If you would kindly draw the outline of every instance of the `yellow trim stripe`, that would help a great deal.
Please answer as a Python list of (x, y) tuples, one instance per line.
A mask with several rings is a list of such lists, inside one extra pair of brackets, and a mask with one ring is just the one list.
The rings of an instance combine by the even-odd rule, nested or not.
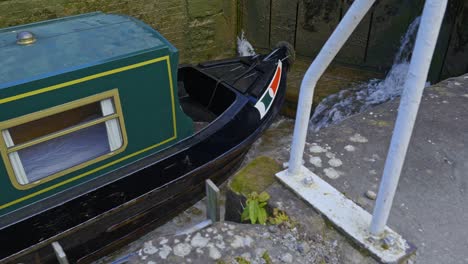
[[(173, 82), (170, 60), (169, 56), (166, 56), (154, 59), (131, 65), (119, 68), (82, 78), (48, 87), (29, 92), (6, 98), (0, 100), (0, 104), (2, 104), (39, 94), (51, 91), (98, 78), (136, 68), (140, 67), (165, 60), (166, 60), (168, 69), (173, 117), (173, 122), (174, 136), (154, 145), (138, 151), (114, 161), (108, 163), (89, 171), (71, 178), (48, 187), (15, 200), (0, 206), (0, 210), (11, 206), (29, 199), (79, 179), (106, 168), (141, 154), (165, 144), (177, 138), (177, 132), (175, 106), (175, 102)], [(124, 118), (122, 114), (121, 118)]]
[[(165, 60), (169, 61), (169, 56), (166, 56), (154, 59), (131, 65), (104, 72), (97, 74), (92, 75), (71, 81), (59, 84), (44, 88), (28, 92), (14, 96), (2, 99), (0, 99), (0, 104), (2, 104), (13, 101), (43, 93), (73, 85), (91, 80), (109, 75), (121, 72), (140, 67), (150, 64)], [(169, 68), (169, 62), (168, 65)]]
[(169, 79), (171, 90), (171, 98), (173, 111), (172, 111), (174, 135), (177, 139), (176, 119), (175, 106), (175, 102), (173, 84), (173, 80), (170, 61), (171, 60), (167, 59), (167, 66)]

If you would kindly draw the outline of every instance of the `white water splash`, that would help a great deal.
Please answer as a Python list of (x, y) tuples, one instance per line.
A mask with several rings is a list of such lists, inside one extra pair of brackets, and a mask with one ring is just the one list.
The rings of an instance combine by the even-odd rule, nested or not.
[(239, 56), (251, 56), (256, 55), (256, 53), (252, 45), (251, 44), (245, 37), (244, 31), (243, 30), (240, 37), (237, 37), (237, 48)]
[(400, 48), (395, 56), (393, 65), (391, 69), (384, 80), (380, 80), (374, 79), (350, 89), (343, 90), (338, 93), (328, 96), (317, 106), (311, 119), (310, 126), (315, 132), (321, 128), (326, 127), (331, 124), (336, 124), (350, 116), (364, 111), (370, 107), (380, 104), (393, 99), (401, 95), (405, 79), (408, 71), (417, 31), (420, 21), (420, 17), (417, 17), (410, 25), (406, 33), (401, 40)]

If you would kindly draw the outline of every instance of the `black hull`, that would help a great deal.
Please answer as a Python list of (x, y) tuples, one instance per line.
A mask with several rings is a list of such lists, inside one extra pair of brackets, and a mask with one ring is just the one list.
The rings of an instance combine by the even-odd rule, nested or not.
[[(154, 228), (166, 222), (204, 196), (205, 180), (210, 179), (219, 184), (225, 181), (238, 167), (252, 144), (272, 122), (277, 115), (284, 100), (286, 85), (286, 73), (289, 65), (285, 62), (280, 86), (273, 104), (264, 118), (260, 119), (256, 110), (250, 102), (252, 95), (258, 87), (253, 87), (248, 91), (236, 91), (238, 97), (228, 110), (208, 127), (190, 139), (160, 153), (146, 158), (118, 171), (112, 172), (107, 178), (107, 184), (99, 185), (95, 183), (96, 188), (81, 195), (75, 195), (61, 204), (19, 221), (0, 230), (0, 263), (56, 263), (55, 255), (50, 244), (58, 240), (72, 263), (87, 263), (124, 245)], [(266, 71), (274, 64), (263, 65), (266, 73), (256, 83), (265, 85), (271, 78), (271, 71)], [(209, 63), (196, 68), (203, 71), (217, 64)], [(286, 50), (276, 55), (285, 58)], [(232, 90), (240, 90), (233, 86)]]

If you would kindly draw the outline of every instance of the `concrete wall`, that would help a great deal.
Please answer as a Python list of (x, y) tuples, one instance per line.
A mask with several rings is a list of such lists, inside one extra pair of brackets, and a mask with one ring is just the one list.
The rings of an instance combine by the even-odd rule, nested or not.
[(219, 58), (229, 57), (235, 55), (235, 44), (237, 15), (237, 0), (0, 0), (0, 28), (90, 12), (97, 11), (129, 15), (142, 20), (160, 32), (181, 51), (181, 62), (190, 63)]
[[(441, 74), (442, 79), (449, 77), (460, 75), (462, 73), (468, 73), (468, 4), (468, 0), (464, 0), (464, 2), (459, 4), (454, 7), (457, 7), (452, 9), (449, 11), (455, 14), (451, 16), (454, 17), (452, 27), (450, 31), (450, 42), (444, 58), (444, 65), (442, 69)], [(455, 4), (451, 2), (451, 6)]]

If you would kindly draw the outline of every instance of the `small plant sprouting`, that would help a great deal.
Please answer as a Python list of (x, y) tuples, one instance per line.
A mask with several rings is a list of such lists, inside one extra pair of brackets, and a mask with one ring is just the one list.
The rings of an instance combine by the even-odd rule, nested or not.
[(289, 217), (286, 213), (281, 210), (277, 208), (273, 208), (273, 213), (271, 217), (269, 217), (269, 220), (270, 224), (274, 225), (278, 225), (282, 224), (286, 222), (290, 222), (290, 218)]
[(267, 202), (270, 198), (269, 194), (266, 191), (259, 194), (255, 193), (257, 192), (253, 192), (247, 196), (246, 206), (244, 208), (243, 212), (241, 216), (241, 220), (244, 221), (250, 220), (251, 224), (255, 224), (257, 223), (264, 225), (266, 224), (268, 218), (266, 208)]

